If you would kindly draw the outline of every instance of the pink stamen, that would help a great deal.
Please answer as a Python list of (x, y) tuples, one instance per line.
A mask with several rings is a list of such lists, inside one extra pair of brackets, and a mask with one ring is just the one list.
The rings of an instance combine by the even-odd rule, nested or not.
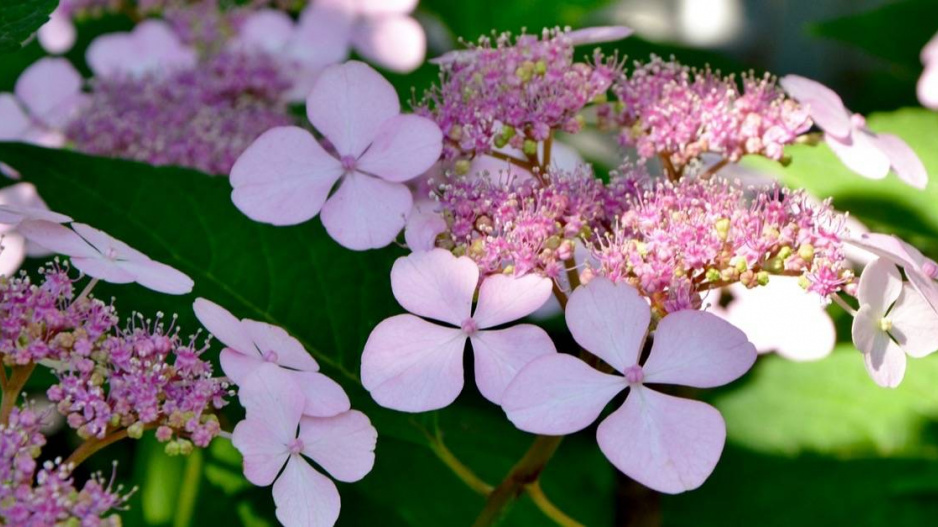
[(634, 365), (625, 369), (623, 373), (626, 379), (630, 385), (639, 384), (643, 383), (644, 377), (644, 373), (642, 367), (638, 365)]
[(469, 318), (462, 322), (461, 327), (464, 332), (468, 335), (472, 335), (478, 331), (478, 326), (476, 322), (471, 318)]

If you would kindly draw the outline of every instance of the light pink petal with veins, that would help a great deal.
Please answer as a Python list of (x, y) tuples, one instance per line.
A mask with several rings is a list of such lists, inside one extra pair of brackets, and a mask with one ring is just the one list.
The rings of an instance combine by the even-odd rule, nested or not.
[(427, 44), (425, 31), (418, 21), (407, 15), (391, 15), (365, 18), (357, 23), (352, 34), (352, 41), (356, 50), (360, 55), (382, 67), (398, 73), (408, 73), (418, 68), (425, 60)]
[(518, 277), (501, 274), (496, 274), (485, 278), (480, 286), (478, 304), (473, 315), (473, 319), (479, 328), (489, 328), (519, 319), (529, 315), (545, 304), (552, 294), (553, 283), (550, 279), (534, 274), (530, 274)]
[(864, 354), (864, 363), (871, 378), (879, 385), (885, 387), (897, 387), (901, 382), (904, 376), (907, 361), (905, 353), (889, 336), (881, 327), (882, 313), (877, 313), (868, 305), (862, 305), (855, 316), (852, 327), (852, 338), (854, 345)]
[(648, 304), (638, 293), (634, 287), (624, 283), (616, 284), (603, 277), (599, 277), (573, 291), (569, 298), (566, 311), (567, 324), (576, 342), (620, 372), (637, 363), (650, 321), (651, 313)]
[(700, 311), (685, 310), (672, 313), (666, 316), (659, 322), (648, 360), (643, 366), (645, 383), (675, 384), (703, 388), (721, 386), (738, 378), (747, 372), (755, 362), (757, 355), (756, 349), (741, 330), (713, 314)]
[(322, 209), (321, 216), (322, 223), (331, 237), (344, 247), (354, 250), (364, 250), (384, 247), (393, 242), (406, 223), (406, 218), (412, 207), (413, 201), (411, 192), (404, 184), (385, 181), (356, 171), (344, 177), (339, 188), (326, 202)]
[(930, 354), (938, 350), (938, 315), (930, 307), (919, 293), (911, 286), (907, 284), (902, 287), (902, 291), (888, 316), (893, 326), (889, 332), (904, 352), (913, 357), (919, 358)]
[(878, 258), (865, 267), (860, 278), (857, 295), (860, 305), (869, 305), (874, 313), (885, 314), (900, 295), (902, 288), (902, 277), (894, 264), (885, 258)]
[(332, 527), (338, 519), (340, 508), (340, 496), (333, 482), (310, 466), (299, 454), (291, 456), (284, 471), (273, 486), (273, 496), (276, 507), (275, 513), (278, 520), (284, 527)]
[(434, 122), (424, 117), (410, 114), (394, 116), (383, 123), (372, 143), (358, 161), (356, 168), (364, 172), (378, 176), (388, 181), (401, 182), (410, 180), (424, 173), (439, 159), (442, 148), (442, 132)]
[(888, 174), (892, 163), (889, 158), (872, 136), (862, 131), (855, 131), (848, 139), (841, 140), (829, 135), (825, 135), (825, 142), (847, 168), (866, 178), (873, 179), (884, 179)]
[(400, 106), (397, 94), (391, 84), (370, 66), (358, 61), (349, 61), (344, 64), (330, 66), (321, 74), (307, 100), (307, 114), (314, 127), (329, 139), (341, 156), (359, 157), (373, 141), (384, 122), (400, 113)]
[(0, 141), (14, 141), (22, 139), (31, 124), (28, 117), (15, 96), (10, 93), (0, 93)]
[(15, 232), (5, 232), (0, 225), (0, 276), (8, 277), (12, 276), (19, 269), (26, 257), (26, 243), (24, 238)]
[(851, 123), (850, 114), (843, 104), (842, 99), (834, 91), (820, 83), (797, 75), (786, 75), (779, 79), (780, 86), (793, 98), (807, 107), (812, 120), (827, 134), (837, 138), (844, 139), (850, 136), (853, 128)]
[(233, 187), (232, 200), (239, 209), (251, 219), (276, 225), (291, 225), (304, 222), (316, 216), (320, 211), (332, 188), (344, 171), (340, 162), (324, 150), (309, 132), (297, 127), (276, 127), (264, 133), (242, 153), (232, 168), (230, 180)]
[(89, 67), (96, 76), (100, 77), (111, 76), (126, 73), (127, 66), (134, 48), (131, 37), (129, 33), (111, 33), (98, 36), (92, 41), (87, 49), (85, 58)]
[(597, 438), (601, 450), (616, 468), (640, 483), (660, 492), (674, 494), (697, 488), (709, 477), (721, 456), (726, 436), (725, 423), (718, 410), (705, 403), (666, 395), (644, 387), (633, 387), (624, 404), (601, 423), (597, 431)]
[(918, 189), (924, 189), (928, 182), (928, 173), (922, 161), (906, 142), (897, 136), (890, 134), (878, 134), (874, 140), (880, 149), (889, 159), (893, 170), (902, 181)]
[(418, 412), (438, 409), (450, 405), (462, 390), (464, 381), (462, 360), (466, 336), (461, 330), (439, 326), (411, 315), (398, 315), (382, 321), (371, 333), (365, 345), (362, 357), (361, 377), (363, 386), (369, 391), (376, 402), (385, 407), (408, 412)]
[(336, 382), (322, 373), (303, 371), (291, 371), (290, 373), (304, 393), (306, 403), (304, 409), (304, 415), (315, 417), (330, 417), (348, 411), (350, 407), (350, 401), (344, 389)]
[(251, 338), (240, 320), (225, 309), (215, 303), (203, 298), (197, 298), (192, 307), (198, 320), (205, 328), (210, 333), (224, 345), (241, 355), (252, 358), (261, 359)]
[(260, 366), (264, 364), (264, 360), (258, 354), (249, 355), (235, 350), (235, 348), (227, 347), (220, 352), (220, 363), (222, 370), (229, 379), (234, 383), (238, 385), (242, 384), (246, 378)]
[(504, 392), (502, 400), (502, 408), (515, 426), (527, 432), (552, 435), (565, 435), (585, 428), (594, 422), (605, 407), (616, 395), (626, 389), (627, 383), (623, 377), (601, 373), (577, 358), (564, 354), (552, 354), (534, 360), (520, 371)]
[(474, 358), (476, 382), (482, 395), (495, 404), (500, 404), (505, 390), (521, 369), (532, 361), (542, 356), (556, 354), (556, 349), (548, 334), (541, 328), (528, 324), (521, 324), (502, 330), (479, 331), (470, 337)]
[(635, 32), (632, 29), (624, 26), (597, 26), (571, 31), (566, 36), (576, 45), (584, 45), (605, 43), (618, 41), (627, 38)]
[[(319, 2), (312, 2), (300, 15), (295, 33), (287, 46), (287, 56), (308, 68), (320, 69), (343, 61), (348, 57), (354, 17), (346, 12), (323, 5)], [(304, 101), (309, 92), (303, 95)]]
[(53, 11), (50, 16), (50, 20), (43, 25), (38, 31), (37, 36), (40, 44), (48, 53), (55, 54), (61, 54), (66, 52), (72, 48), (76, 40), (77, 32), (70, 16), (60, 6)]
[(149, 260), (116, 261), (115, 265), (133, 276), (135, 282), (149, 289), (166, 294), (178, 295), (187, 294), (193, 290), (194, 282), (190, 277), (172, 267), (162, 263), (147, 259)]
[(100, 253), (73, 230), (56, 223), (42, 220), (32, 220), (21, 223), (17, 230), (29, 240), (53, 252), (74, 258), (100, 258)]
[(354, 482), (361, 479), (370, 472), (374, 464), (377, 432), (366, 415), (354, 410), (330, 417), (321, 418), (305, 417), (301, 420), (299, 436), (304, 445), (303, 454), (309, 457), (336, 479), (345, 482)]
[(33, 117), (52, 127), (63, 127), (74, 114), (80, 101), (82, 77), (67, 59), (47, 57), (36, 61), (21, 74), (15, 85), (15, 94)]
[(106, 259), (99, 255), (91, 258), (75, 257), (71, 257), (71, 266), (88, 276), (114, 284), (128, 284), (136, 281), (136, 277), (130, 270), (126, 270), (118, 266), (114, 261)]
[(924, 256), (919, 250), (895, 236), (877, 233), (866, 233), (850, 240), (849, 242), (882, 257), (886, 258), (898, 265), (903, 267), (910, 282), (919, 292), (933, 309), (938, 314), (938, 285), (935, 281), (938, 276), (938, 264)]
[(240, 387), (238, 395), (241, 405), (245, 408), (247, 419), (263, 422), (268, 428), (268, 433), (279, 442), (286, 445), (296, 437), (296, 432), (305, 404), (303, 393), (289, 372), (273, 364), (266, 363), (260, 365), (249, 375), (244, 380)]
[(242, 324), (256, 347), (263, 356), (272, 351), (276, 359), (274, 362), (278, 365), (297, 370), (314, 372), (319, 370), (318, 364), (297, 339), (291, 336), (282, 328), (266, 323), (245, 319)]
[(412, 252), (426, 252), (435, 248), (435, 242), (438, 235), (445, 231), (447, 227), (442, 214), (435, 210), (437, 204), (429, 199), (421, 201), (416, 201), (413, 207), (405, 225), (404, 235), (407, 246)]
[(242, 23), (234, 42), (236, 46), (249, 50), (260, 51), (268, 53), (275, 53), (282, 50), (293, 35), (294, 23), (288, 14), (282, 11), (273, 9), (261, 9), (248, 15)]
[[(33, 186), (28, 183), (23, 183), (8, 187), (0, 191), (0, 224), (13, 225), (14, 226), (26, 221), (42, 221), (59, 224), (71, 222), (71, 218), (65, 215), (51, 211), (41, 201), (28, 205), (22, 205), (16, 204), (17, 196), (11, 194), (18, 193), (21, 185)], [(3, 191), (9, 190), (6, 195), (2, 195)]]
[(938, 109), (938, 62), (932, 64), (928, 64), (925, 68), (917, 83), (916, 89), (919, 102), (925, 107), (934, 110)]
[(100, 230), (83, 223), (73, 223), (72, 228), (93, 247), (102, 255), (106, 255), (120, 260), (139, 261), (150, 261), (149, 257), (133, 248), (121, 241)]
[(478, 266), (468, 257), (457, 257), (445, 249), (434, 249), (427, 252), (415, 253), (397, 259), (391, 269), (391, 283), (394, 296), (405, 309), (417, 315), (438, 320), (459, 326), (470, 317), (473, 298), (479, 277)]
[(278, 438), (272, 435), (265, 422), (260, 420), (248, 419), (239, 422), (235, 427), (232, 433), (232, 444), (241, 454), (243, 458), (243, 465), (245, 477), (252, 483), (259, 486), (266, 486), (272, 484), (290, 456), (287, 445)]

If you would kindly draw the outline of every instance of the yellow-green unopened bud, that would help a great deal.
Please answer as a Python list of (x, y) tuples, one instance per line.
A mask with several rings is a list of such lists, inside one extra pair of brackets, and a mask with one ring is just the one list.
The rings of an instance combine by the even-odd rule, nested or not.
[(503, 274), (508, 275), (512, 275), (514, 272), (514, 266), (512, 265), (507, 265), (503, 270)]
[(715, 224), (715, 228), (717, 232), (720, 239), (724, 241), (727, 239), (730, 226), (730, 222), (729, 218), (722, 218), (717, 220)]
[(778, 258), (782, 260), (783, 261), (787, 259), (792, 255), (792, 251), (791, 247), (787, 246), (783, 246), (779, 251), (778, 256)]
[(800, 246), (798, 250), (798, 254), (803, 260), (807, 261), (811, 261), (814, 256), (814, 249), (813, 245), (807, 243)]
[(769, 273), (765, 271), (761, 271), (757, 273), (755, 277), (758, 284), (764, 286), (768, 284), (770, 279)]
[(535, 63), (534, 72), (538, 75), (544, 75), (547, 70), (547, 65), (544, 60), (540, 60)]
[(810, 283), (808, 279), (805, 275), (803, 275), (799, 277), (798, 282), (799, 286), (803, 289), (807, 290), (810, 285)]
[(716, 268), (711, 268), (706, 271), (706, 277), (707, 281), (712, 282), (718, 282), (721, 278), (721, 274)]
[(742, 273), (748, 269), (748, 264), (745, 259), (741, 258), (735, 263), (735, 268), (738, 272)]
[(180, 445), (175, 441), (171, 441), (165, 444), (164, 451), (168, 456), (178, 456), (180, 453)]
[(144, 426), (142, 422), (138, 421), (133, 424), (127, 428), (127, 434), (129, 438), (136, 439), (140, 439), (143, 435), (144, 430)]
[(503, 137), (505, 136), (500, 135), (496, 136), (494, 140), (494, 144), (496, 148), (503, 148), (508, 144), (508, 140)]
[(180, 439), (176, 441), (179, 445), (179, 451), (181, 455), (188, 456), (193, 452), (194, 448), (193, 444), (191, 441), (184, 439)]
[(538, 146), (536, 141), (530, 139), (526, 139), (523, 144), (523, 150), (524, 154), (529, 156), (533, 156), (537, 154), (537, 146)]
[(511, 126), (506, 126), (502, 128), (500, 136), (501, 135), (507, 140), (512, 139), (516, 134), (516, 129)]
[(456, 175), (464, 175), (468, 173), (471, 167), (471, 162), (466, 159), (461, 159), (455, 162), (454, 169)]
[(544, 244), (547, 248), (553, 250), (558, 249), (562, 241), (560, 237), (556, 235), (553, 235), (546, 240)]

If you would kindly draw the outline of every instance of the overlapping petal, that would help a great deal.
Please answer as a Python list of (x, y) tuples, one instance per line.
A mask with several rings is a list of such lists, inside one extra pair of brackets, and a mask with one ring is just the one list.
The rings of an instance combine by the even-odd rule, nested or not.
[(505, 389), (523, 367), (539, 357), (556, 353), (556, 349), (549, 335), (541, 328), (528, 324), (522, 324), (501, 330), (479, 331), (470, 337), (474, 358), (476, 382), (482, 395), (494, 403), (500, 404)]
[(374, 464), (377, 432), (366, 415), (357, 411), (349, 411), (330, 417), (305, 417), (301, 420), (299, 436), (304, 445), (303, 454), (309, 457), (336, 479), (345, 482), (356, 482), (370, 472)]
[(545, 304), (552, 294), (553, 283), (550, 279), (534, 274), (530, 274), (518, 277), (501, 274), (496, 274), (485, 278), (480, 286), (478, 303), (476, 307), (473, 319), (479, 328), (488, 328), (516, 320), (529, 315)]
[(393, 183), (357, 172), (353, 172), (344, 177), (339, 188), (326, 202), (321, 211), (321, 220), (329, 235), (344, 247), (354, 250), (364, 250), (383, 247), (392, 242), (403, 228), (413, 204), (412, 194), (406, 186), (400, 183)]
[(46, 125), (57, 128), (65, 125), (77, 109), (81, 99), (80, 95), (82, 79), (77, 70), (65, 59), (48, 57), (36, 61), (23, 72), (17, 80), (14, 91), (31, 116)]
[(928, 184), (928, 173), (922, 161), (906, 142), (897, 136), (890, 134), (878, 134), (874, 140), (879, 149), (889, 158), (891, 166), (899, 178), (911, 186), (923, 190)]
[(394, 296), (406, 310), (420, 316), (446, 322), (458, 326), (470, 317), (473, 298), (479, 278), (478, 266), (468, 257), (456, 257), (449, 251), (442, 249), (435, 249), (422, 253), (414, 253), (396, 260), (391, 271), (391, 283)]
[(815, 81), (796, 75), (787, 75), (779, 79), (779, 83), (786, 92), (792, 97), (808, 107), (811, 117), (820, 128), (835, 138), (844, 139), (851, 135), (852, 127), (849, 113), (841, 99), (834, 91)]
[(624, 369), (637, 363), (639, 355), (650, 322), (651, 312), (646, 300), (640, 297), (635, 288), (627, 284), (615, 284), (607, 279), (601, 277), (593, 279), (587, 286), (577, 288), (570, 296), (566, 310), (567, 324), (575, 340), (588, 351), (602, 359), (618, 371), (624, 371)]
[(284, 527), (332, 527), (338, 519), (341, 503), (337, 488), (331, 480), (318, 472), (298, 455), (291, 455), (286, 467), (273, 486), (273, 496), (276, 507), (276, 517)]
[(856, 131), (844, 140), (829, 135), (825, 135), (825, 142), (847, 168), (869, 179), (883, 179), (888, 175), (891, 165), (890, 159), (879, 147), (874, 137), (862, 131)]
[(357, 169), (393, 182), (403, 182), (414, 178), (424, 173), (439, 159), (442, 149), (442, 133), (436, 123), (426, 118), (410, 114), (401, 114), (390, 118), (381, 125), (374, 140), (358, 161)]
[(904, 285), (889, 315), (892, 326), (889, 332), (903, 351), (913, 357), (919, 358), (930, 354), (938, 350), (938, 315), (930, 308), (921, 295), (911, 285)]

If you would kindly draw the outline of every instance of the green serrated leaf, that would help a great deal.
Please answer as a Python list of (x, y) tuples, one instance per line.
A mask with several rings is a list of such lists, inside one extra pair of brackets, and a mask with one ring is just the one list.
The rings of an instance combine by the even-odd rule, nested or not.
[(48, 20), (51, 13), (58, 5), (58, 0), (4, 0), (0, 5), (0, 54), (19, 50), (26, 41)]

